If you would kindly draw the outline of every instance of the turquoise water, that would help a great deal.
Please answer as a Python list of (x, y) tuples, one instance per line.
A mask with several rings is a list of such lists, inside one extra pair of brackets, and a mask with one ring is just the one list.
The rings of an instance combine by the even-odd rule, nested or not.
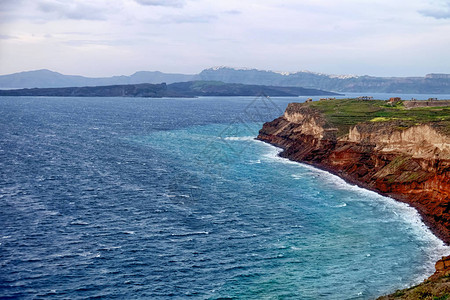
[(196, 99), (18, 98), (1, 98), (0, 198), (3, 208), (0, 212), (0, 296), (22, 298), (171, 298), (218, 299), (370, 299), (420, 281), (432, 273), (435, 260), (449, 250), (424, 226), (415, 210), (393, 200), (351, 185), (326, 172), (278, 157), (279, 149), (254, 139), (263, 123), (279, 115), (293, 99), (211, 98)]

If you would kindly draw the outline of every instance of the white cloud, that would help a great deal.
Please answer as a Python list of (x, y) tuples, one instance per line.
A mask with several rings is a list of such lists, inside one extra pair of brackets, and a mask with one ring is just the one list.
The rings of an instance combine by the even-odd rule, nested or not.
[(38, 2), (38, 8), (43, 12), (49, 15), (49, 17), (55, 17), (64, 19), (85, 20), (102, 20), (106, 18), (105, 13), (105, 7), (98, 5), (91, 4), (91, 2), (85, 1), (79, 1), (55, 0), (46, 0)]
[(418, 11), (420, 13), (425, 16), (430, 17), (437, 19), (450, 19), (450, 1), (438, 1), (436, 2), (430, 3), (429, 7), (426, 8)]
[(163, 6), (176, 7), (180, 7), (184, 6), (185, 1), (181, 0), (134, 0), (138, 3), (142, 5), (155, 6)]
[(442, 11), (443, 1), (430, 3), (419, 0), (412, 0), (407, 3), (385, 0), (367, 1), (353, 0), (334, 1), (330, 0), (286, 0), (282, 2), (275, 0), (258, 1), (254, 0), (174, 0), (170, 1), (154, 0), (19, 0), (15, 2), (7, 0), (0, 5), (1, 20), (0, 37), (13, 37), (0, 39), (0, 74), (39, 68), (47, 68), (66, 73), (76, 73), (93, 76), (102, 76), (132, 73), (139, 70), (154, 70), (193, 73), (214, 65), (227, 65), (286, 71), (294, 71), (302, 69), (332, 73), (347, 73), (385, 75), (421, 75), (433, 72), (450, 72), (450, 62), (442, 50), (450, 48), (450, 41), (447, 37), (450, 30), (450, 23), (444, 18), (439, 19), (426, 17), (424, 11), (430, 10)]
[(1, 39), (5, 40), (9, 39), (13, 39), (16, 37), (12, 36), (3, 34), (0, 34), (0, 41)]

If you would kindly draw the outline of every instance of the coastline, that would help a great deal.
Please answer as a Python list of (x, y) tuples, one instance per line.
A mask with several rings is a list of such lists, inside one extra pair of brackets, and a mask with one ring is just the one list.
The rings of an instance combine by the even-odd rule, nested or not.
[[(356, 180), (344, 174), (337, 172), (331, 168), (328, 168), (319, 164), (316, 164), (305, 162), (298, 161), (300, 162), (317, 168), (328, 172), (339, 177), (349, 184), (352, 184), (367, 190), (372, 191), (382, 196), (387, 197), (400, 202), (404, 203), (413, 208), (417, 211), (420, 216), (422, 221), (438, 239), (442, 241), (446, 246), (450, 246), (450, 236), (443, 235), (435, 225), (433, 221), (421, 210), (408, 201), (406, 196), (402, 197), (397, 194), (384, 193), (372, 187), (366, 183), (361, 181)], [(449, 253), (446, 255), (450, 255), (450, 251)]]
[[(277, 150), (276, 156), (281, 159), (286, 160), (284, 163), (290, 162), (297, 165), (314, 169), (317, 172), (324, 172), (328, 175), (333, 176), (343, 181), (347, 186), (349, 188), (355, 187), (362, 190), (374, 193), (383, 198), (389, 199), (394, 203), (400, 203), (414, 210), (418, 217), (418, 221), (424, 226), (426, 231), (436, 239), (435, 243), (440, 241), (441, 245), (430, 246), (430, 251), (434, 251), (438, 250), (438, 254), (434, 255), (430, 255), (429, 260), (430, 265), (427, 269), (427, 273), (418, 275), (418, 277), (414, 280), (413, 284), (418, 284), (424, 280), (431, 277), (434, 273), (434, 263), (442, 257), (450, 255), (450, 244), (440, 237), (436, 232), (435, 228), (431, 227), (425, 222), (424, 215), (420, 210), (413, 206), (405, 200), (397, 199), (374, 189), (367, 185), (352, 179), (345, 178), (330, 168), (328, 168), (319, 164), (314, 164), (304, 161), (299, 161), (283, 155), (285, 148), (279, 145), (271, 143), (261, 139), (255, 138), (255, 140), (269, 145)], [(439, 247), (437, 250), (435, 246)], [(431, 239), (430, 242), (434, 242)]]
[[(264, 124), (256, 139), (283, 149), (278, 155), (284, 158), (320, 169), (337, 176), (347, 183), (409, 205), (419, 214), (421, 221), (444, 246), (450, 244), (450, 130), (446, 107), (441, 110), (422, 108), (412, 111), (386, 105), (380, 101), (360, 101), (352, 99), (303, 103), (290, 103), (282, 116)], [(418, 290), (425, 284), (432, 286), (432, 291), (428, 291), (429, 295), (450, 297), (450, 258), (450, 250), (435, 255), (435, 272), (424, 282), (415, 287), (390, 295), (387, 299), (394, 299), (399, 295), (415, 295), (411, 298), (400, 299), (416, 299)], [(442, 119), (433, 119), (435, 111), (441, 113)]]
[[(356, 180), (350, 176), (343, 173), (335, 170), (322, 164), (299, 160), (297, 160), (290, 156), (285, 154), (285, 149), (282, 145), (278, 144), (274, 144), (262, 139), (255, 138), (260, 141), (281, 149), (281, 150), (278, 154), (279, 157), (287, 159), (293, 162), (304, 164), (318, 169), (324, 171), (325, 171), (342, 179), (348, 184), (355, 185), (359, 187), (376, 193), (382, 196), (391, 198), (395, 200), (406, 204), (414, 208), (419, 214), (423, 222), (437, 238), (441, 240), (445, 245), (450, 247), (450, 235), (446, 235), (442, 234), (431, 219), (419, 208), (413, 205), (413, 203), (409, 202), (406, 195), (401, 198), (399, 194), (389, 193), (384, 193), (371, 186), (365, 182)], [(449, 253), (446, 255), (450, 255), (450, 251)]]
[[(436, 229), (428, 225), (424, 218), (424, 214), (418, 209), (403, 199), (398, 199), (382, 193), (370, 187), (366, 184), (363, 184), (355, 180), (349, 180), (338, 173), (329, 168), (324, 167), (319, 164), (313, 164), (303, 161), (298, 161), (289, 157), (281, 155), (286, 151), (283, 147), (257, 138), (254, 140), (264, 143), (273, 147), (277, 150), (276, 157), (285, 160), (283, 163), (289, 162), (300, 166), (312, 168), (317, 172), (324, 172), (341, 180), (349, 187), (356, 187), (363, 190), (374, 193), (381, 197), (392, 200), (393, 202), (405, 205), (414, 210), (418, 217), (418, 220), (424, 228), (431, 236), (436, 239), (434, 242), (440, 242), (442, 245), (430, 245), (428, 256), (428, 260), (429, 266), (425, 266), (425, 273), (419, 274), (412, 280), (410, 289), (421, 284), (422, 282), (426, 282), (436, 277), (437, 271), (435, 267), (443, 257), (450, 257), (450, 244), (448, 243), (438, 235)], [(380, 295), (379, 298), (388, 297), (387, 299), (392, 299), (388, 296)], [(438, 253), (434, 255), (431, 254), (437, 249)], [(402, 289), (404, 288), (408, 289), (408, 287), (398, 287)], [(432, 238), (428, 242), (433, 243)]]

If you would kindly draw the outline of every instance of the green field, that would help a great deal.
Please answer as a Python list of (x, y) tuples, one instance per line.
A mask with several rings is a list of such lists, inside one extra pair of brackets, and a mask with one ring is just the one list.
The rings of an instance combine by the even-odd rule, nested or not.
[(399, 129), (405, 129), (415, 125), (426, 124), (430, 124), (444, 134), (450, 135), (450, 106), (436, 107), (425, 107), (406, 109), (401, 101), (393, 106), (382, 100), (337, 99), (339, 100), (328, 100), (304, 103), (305, 105), (318, 110), (324, 114), (330, 126), (338, 128), (338, 135), (341, 136), (347, 133), (350, 127), (363, 122), (386, 123), (386, 126), (394, 126)]

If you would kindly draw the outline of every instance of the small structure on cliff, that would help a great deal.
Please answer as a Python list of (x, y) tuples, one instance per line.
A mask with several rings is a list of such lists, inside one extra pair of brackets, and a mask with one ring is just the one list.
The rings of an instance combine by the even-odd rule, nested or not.
[(388, 103), (392, 105), (397, 103), (398, 102), (402, 101), (401, 100), (401, 97), (391, 97), (388, 101)]
[(403, 102), (405, 107), (407, 108), (411, 108), (430, 107), (446, 107), (450, 106), (450, 100), (438, 100), (435, 98), (431, 98), (427, 100), (411, 100), (405, 101)]
[(373, 97), (371, 96), (362, 96), (358, 97), (358, 100), (373, 100)]

